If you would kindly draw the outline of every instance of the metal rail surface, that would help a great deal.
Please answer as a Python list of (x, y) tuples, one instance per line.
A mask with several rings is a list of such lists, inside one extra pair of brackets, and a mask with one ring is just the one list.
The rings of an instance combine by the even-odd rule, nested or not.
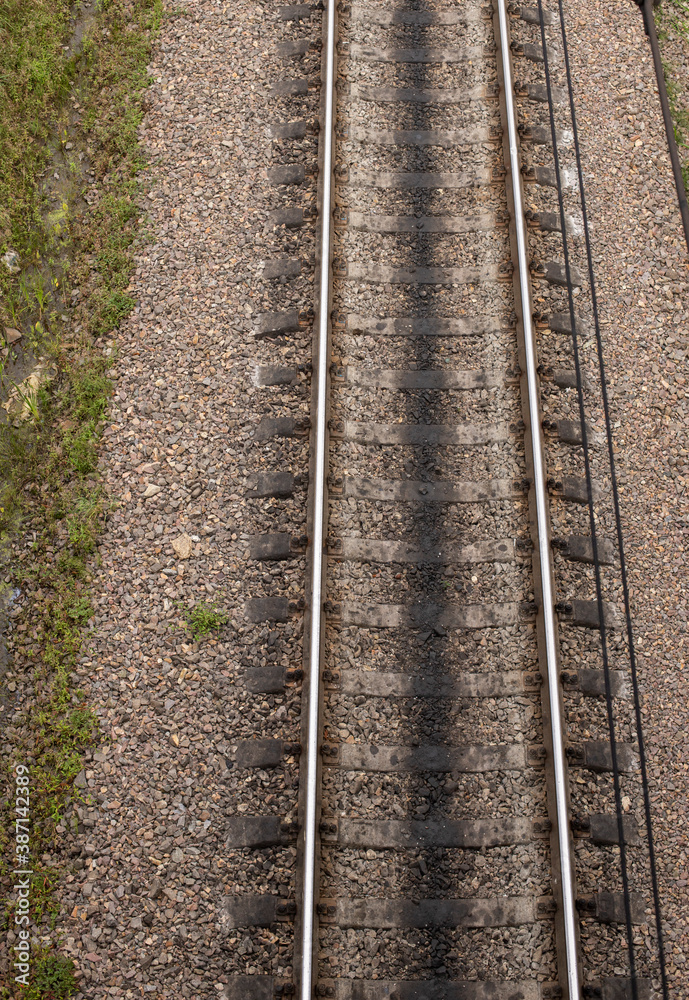
[(327, 473), (327, 443), (326, 428), (329, 346), (331, 253), (331, 209), (334, 93), (335, 33), (335, 1), (328, 0), (325, 57), (324, 183), (322, 197), (323, 208), (320, 247), (321, 257), (317, 352), (316, 435), (315, 452), (316, 458), (311, 579), (311, 594), (312, 610), (309, 642), (308, 723), (306, 766), (306, 814), (304, 826), (304, 847), (302, 891), (301, 1000), (308, 1000), (313, 995), (314, 897), (318, 811), (319, 717), (319, 693), (321, 672), (322, 592), (325, 507), (325, 492)]
[(579, 997), (581, 981), (578, 962), (577, 927), (574, 893), (574, 877), (570, 847), (570, 825), (563, 739), (563, 721), (560, 707), (558, 662), (551, 563), (552, 553), (548, 519), (548, 502), (544, 470), (536, 355), (532, 319), (531, 289), (521, 188), (521, 165), (519, 157), (506, 0), (497, 0), (500, 26), (500, 47), (506, 104), (515, 230), (518, 248), (518, 261), (521, 302), (521, 321), (524, 340), (529, 410), (540, 569), (541, 604), (545, 633), (545, 657), (549, 683), (550, 719), (555, 781), (557, 825), (566, 949), (566, 975), (570, 1000)]

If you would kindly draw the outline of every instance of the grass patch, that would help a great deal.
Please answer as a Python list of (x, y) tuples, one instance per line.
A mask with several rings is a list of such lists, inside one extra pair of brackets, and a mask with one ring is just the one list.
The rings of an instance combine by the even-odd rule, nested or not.
[(23, 994), (25, 1000), (60, 1000), (73, 996), (77, 990), (77, 985), (74, 973), (74, 964), (71, 960), (49, 953), (38, 957), (35, 963), (34, 980), (32, 984)]
[[(0, 261), (0, 325), (24, 329), (53, 373), (25, 403), (25, 417), (0, 426), (0, 539), (6, 590), (18, 592), (7, 641), (10, 663), (2, 683), (20, 696), (7, 738), (13, 745), (12, 757), (4, 761), (5, 790), (10, 794), (14, 764), (30, 765), (31, 801), (32, 933), (52, 942), (32, 955), (30, 986), (14, 984), (10, 975), (0, 975), (1, 1000), (70, 997), (78, 990), (72, 962), (59, 954), (57, 940), (48, 934), (59, 914), (57, 889), (67, 869), (55, 829), (69, 805), (90, 794), (76, 778), (83, 769), (83, 753), (99, 740), (98, 719), (75, 685), (84, 628), (93, 616), (89, 567), (110, 503), (98, 480), (98, 452), (112, 388), (107, 372), (112, 360), (92, 341), (111, 332), (134, 306), (128, 291), (134, 243), (139, 238), (136, 177), (143, 160), (137, 141), (152, 45), (162, 17), (161, 0), (102, 0), (78, 57), (62, 50), (68, 40), (70, 3), (64, 0), (0, 0), (0, 214), (0, 256), (11, 251), (11, 270)], [(48, 213), (39, 178), (75, 109), (81, 114), (81, 129), (74, 138), (86, 150), (98, 184), (89, 211), (79, 216), (69, 202)], [(0, 875), (4, 908), (3, 934), (12, 927), (11, 832), (8, 793), (0, 822)], [(74, 308), (70, 288), (77, 291)]]
[(206, 637), (224, 626), (228, 620), (227, 614), (218, 607), (217, 602), (200, 602), (191, 609), (185, 609), (184, 616), (187, 628), (194, 639)]
[[(69, 22), (70, 0), (0, 0), (0, 92), (3, 96), (0, 102), (0, 257), (13, 250), (17, 257), (16, 268), (36, 264), (45, 246), (45, 235), (37, 179), (47, 164), (50, 153), (49, 143), (59, 129), (64, 116), (63, 105), (76, 69), (76, 60), (66, 59), (62, 48)], [(21, 284), (6, 266), (0, 266), (0, 299), (3, 305), (3, 319), (15, 321), (23, 298), (32, 308), (37, 291), (45, 305), (46, 291), (42, 283), (25, 274)]]
[[(77, 280), (91, 282), (91, 291), (87, 321), (93, 336), (102, 336), (117, 326), (133, 307), (134, 301), (126, 292), (132, 267), (132, 249), (137, 230), (137, 211), (134, 203), (135, 189), (133, 183), (120, 183), (120, 193), (109, 192), (103, 199), (92, 220), (86, 220), (75, 225), (75, 235), (81, 246), (83, 261), (90, 261), (88, 273), (85, 265), (77, 276)], [(116, 180), (110, 182), (114, 187), (119, 186)]]

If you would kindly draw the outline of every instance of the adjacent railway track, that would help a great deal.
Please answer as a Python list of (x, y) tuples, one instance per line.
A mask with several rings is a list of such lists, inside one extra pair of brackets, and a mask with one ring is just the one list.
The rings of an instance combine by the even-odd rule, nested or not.
[[(324, 14), (319, 203), (320, 237), (313, 368), (307, 605), (298, 827), (264, 817), (241, 817), (231, 827), (234, 845), (264, 847), (298, 838), (295, 899), (252, 896), (226, 900), (226, 927), (253, 927), (293, 921), (293, 978), (251, 975), (229, 980), (227, 997), (331, 996), (341, 1000), (540, 1000), (599, 996), (606, 1000), (645, 997), (663, 981), (652, 895), (653, 856), (635, 818), (643, 795), (638, 769), (635, 677), (624, 674), (632, 637), (613, 638), (624, 619), (613, 569), (620, 565), (621, 539), (606, 535), (606, 512), (593, 510), (609, 480), (591, 453), (599, 439), (585, 408), (590, 376), (583, 372), (574, 297), (583, 286), (593, 295), (595, 278), (577, 272), (576, 242), (583, 225), (568, 214), (567, 189), (582, 198), (583, 176), (561, 166), (557, 149), (574, 134), (557, 119), (563, 96), (551, 79), (562, 49), (545, 35), (556, 17), (540, 8), (508, 11), (505, 1), (440, 4), (401, 0), (393, 5), (327, 3)], [(239, 746), (236, 766), (267, 768), (296, 749), (257, 738)], [(285, 620), (288, 602), (264, 598), (249, 609), (253, 620)], [(287, 558), (290, 546), (277, 534), (258, 543), (257, 559)], [(546, 83), (515, 83), (515, 55), (545, 73)], [(270, 276), (285, 281), (302, 270), (302, 262), (284, 258), (270, 264)], [(541, 33), (540, 43), (514, 40), (513, 19)], [(545, 145), (555, 164), (534, 164), (522, 145)], [(558, 390), (574, 408), (572, 418), (549, 416)], [(543, 108), (544, 124), (519, 108), (519, 98)], [(552, 518), (572, 528), (555, 535)]]

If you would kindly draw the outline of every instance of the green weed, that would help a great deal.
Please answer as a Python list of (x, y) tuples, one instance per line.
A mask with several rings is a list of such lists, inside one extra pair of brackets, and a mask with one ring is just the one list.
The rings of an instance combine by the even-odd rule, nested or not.
[(124, 318), (129, 315), (134, 305), (134, 300), (125, 293), (117, 289), (112, 289), (96, 297), (97, 313), (94, 318), (92, 328), (94, 335), (101, 336), (118, 326)]
[(99, 521), (104, 509), (103, 501), (99, 493), (81, 497), (75, 501), (72, 515), (68, 517), (66, 522), (68, 538), (74, 554), (79, 557), (83, 557), (93, 551), (98, 533)]
[(75, 472), (85, 476), (97, 469), (97, 451), (93, 433), (91, 428), (87, 427), (69, 436), (66, 441), (66, 450), (70, 464)]
[(187, 627), (193, 638), (202, 638), (221, 628), (228, 620), (227, 614), (218, 608), (217, 602), (200, 602), (191, 609), (186, 610), (184, 615)]
[(37, 392), (30, 388), (23, 390), (19, 384), (11, 381), (10, 384), (21, 400), (27, 412), (36, 423), (40, 418), (40, 410)]
[(75, 969), (74, 963), (68, 959), (49, 953), (36, 958), (33, 978), (33, 982), (23, 995), (26, 1000), (65, 1000), (75, 994), (77, 990), (77, 984), (74, 973)]
[(72, 418), (80, 422), (95, 424), (103, 418), (106, 412), (109, 398), (112, 392), (112, 384), (105, 373), (107, 369), (107, 362), (102, 359), (95, 359), (88, 365), (83, 367), (75, 373), (71, 387), (73, 402), (70, 407)]
[(656, 9), (656, 16), (662, 25), (668, 20), (674, 30), (683, 35), (689, 37), (689, 4), (684, 0), (665, 0), (661, 10), (660, 7)]
[(58, 559), (57, 568), (59, 573), (67, 579), (72, 579), (81, 581), (85, 579), (87, 572), (86, 566), (82, 558), (69, 552), (62, 552)]

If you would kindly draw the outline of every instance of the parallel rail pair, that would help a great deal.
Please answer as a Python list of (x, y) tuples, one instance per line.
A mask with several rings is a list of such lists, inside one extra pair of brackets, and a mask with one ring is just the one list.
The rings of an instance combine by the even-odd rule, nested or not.
[[(563, 20), (562, 26), (573, 132), (556, 113), (567, 92), (552, 83), (553, 66), (561, 65), (556, 16), (539, 8), (445, 6), (413, 0), (397, 4), (325, 3), (321, 88), (318, 283), (313, 365), (305, 658), (298, 824), (270, 816), (233, 817), (230, 844), (250, 849), (298, 843), (296, 902), (267, 896), (228, 898), (224, 916), (227, 929), (295, 920), (294, 979), (302, 1000), (317, 994), (348, 1000), (552, 1000), (562, 997), (645, 1000), (657, 968), (649, 956), (656, 933), (664, 989), (658, 896), (629, 891), (653, 862), (636, 674), (619, 668), (633, 655), (601, 344), (578, 144), (576, 169), (561, 167), (558, 148), (577, 140)], [(600, 438), (589, 426), (580, 333), (587, 328), (573, 297), (585, 285), (593, 301), (610, 466), (590, 457)], [(242, 740), (234, 762), (241, 768), (273, 768), (299, 749), (293, 743)], [(256, 974), (232, 980), (229, 1000), (293, 995), (295, 983)], [(286, 622), (303, 609), (284, 598), (259, 598), (246, 605), (249, 622)], [(255, 537), (251, 559), (288, 559), (308, 542), (281, 534)], [(582, 277), (572, 261), (572, 246), (583, 225), (567, 205), (566, 186), (580, 196), (590, 275)], [(634, 726), (641, 758), (649, 853), (642, 859), (635, 786)], [(261, 317), (257, 337), (288, 334), (306, 323), (294, 310)], [(260, 422), (260, 440), (304, 434), (306, 422), (273, 416)], [(290, 472), (260, 475), (255, 497), (288, 495), (297, 481)], [(304, 274), (303, 261), (281, 258), (267, 264), (263, 277), (285, 283)], [(556, 168), (523, 164), (521, 141), (552, 146)], [(546, 84), (514, 82), (514, 54), (545, 70)], [(274, 185), (303, 184), (304, 166), (283, 162), (268, 173)], [(301, 675), (293, 668), (283, 678), (251, 671), (256, 690), (274, 690)], [(514, 16), (540, 29), (542, 46), (513, 40)], [(283, 80), (273, 90), (289, 101), (312, 90), (307, 80)], [(607, 514), (595, 479), (612, 481), (617, 536)], [(292, 385), (294, 371), (266, 366), (261, 385)], [(285, 56), (300, 58), (313, 47), (302, 38), (282, 44)], [(316, 10), (304, 4), (280, 9), (282, 19), (298, 20)], [(308, 123), (276, 125), (277, 137), (302, 136)], [(575, 404), (579, 419), (549, 417), (563, 400)], [(518, 99), (549, 109), (547, 127), (521, 105)], [(624, 602), (628, 637), (610, 637)], [(305, 210), (280, 212), (285, 227), (307, 220)], [(632, 695), (636, 717), (617, 707)], [(557, 206), (532, 192), (557, 191)], [(621, 563), (624, 601), (614, 576)]]
[[(315, 979), (314, 956), (317, 946), (314, 936), (316, 870), (319, 863), (317, 848), (320, 813), (320, 755), (322, 739), (319, 692), (321, 687), (323, 638), (324, 567), (328, 457), (327, 415), (329, 408), (330, 319), (332, 304), (332, 259), (333, 159), (335, 120), (336, 0), (328, 0), (326, 11), (324, 97), (322, 220), (320, 269), (316, 383), (315, 464), (311, 574), (311, 608), (309, 643), (308, 710), (305, 769), (305, 807), (303, 860), (300, 992), (302, 1000), (312, 1000)], [(581, 982), (578, 957), (577, 920), (573, 888), (574, 881), (570, 844), (569, 806), (565, 772), (565, 762), (552, 576), (552, 555), (540, 415), (540, 397), (532, 316), (533, 308), (525, 223), (507, 8), (505, 0), (496, 0), (499, 23), (499, 49), (509, 152), (509, 168), (519, 280), (519, 325), (523, 341), (530, 418), (529, 426), (537, 527), (541, 616), (545, 635), (544, 656), (548, 679), (551, 747), (554, 773), (560, 876), (559, 889), (565, 941), (566, 980), (570, 998), (579, 997)]]

